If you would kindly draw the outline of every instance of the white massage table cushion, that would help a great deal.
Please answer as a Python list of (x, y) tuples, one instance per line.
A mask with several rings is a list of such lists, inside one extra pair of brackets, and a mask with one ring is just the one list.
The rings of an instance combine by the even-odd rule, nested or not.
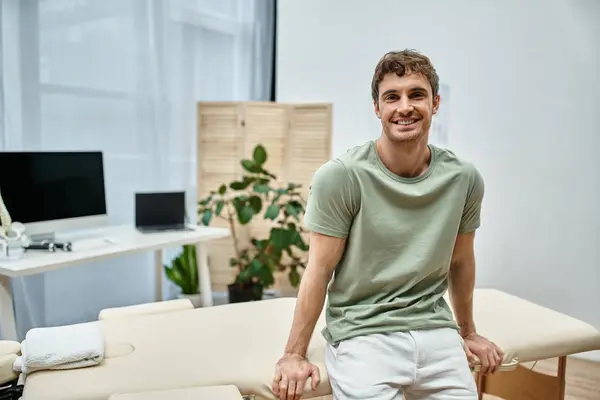
[(220, 386), (210, 386), (168, 390), (164, 390), (149, 392), (142, 392), (122, 394), (116, 394), (109, 397), (109, 400), (242, 400), (243, 398), (238, 389), (232, 385), (224, 385)]
[(128, 318), (134, 316), (139, 316), (164, 313), (194, 309), (192, 302), (188, 299), (175, 299), (177, 300), (172, 300), (136, 305), (122, 307), (108, 308), (100, 311), (98, 319), (103, 320), (118, 318)]
[(474, 307), (473, 311), (478, 333), (491, 340), (499, 346), (505, 352), (504, 363), (506, 368), (517, 360), (521, 363), (580, 353), (600, 349), (600, 331), (595, 327), (585, 322), (531, 302), (495, 289), (476, 289), (474, 295)]
[(19, 342), (7, 340), (0, 340), (0, 384), (4, 384), (11, 381), (15, 380), (19, 377), (19, 373), (18, 373), (13, 370), (13, 366), (15, 361), (20, 354), (21, 346)]

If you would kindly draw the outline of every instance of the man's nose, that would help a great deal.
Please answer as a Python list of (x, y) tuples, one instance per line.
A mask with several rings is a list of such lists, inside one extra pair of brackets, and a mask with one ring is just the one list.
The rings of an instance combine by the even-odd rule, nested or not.
[(413, 111), (413, 107), (409, 100), (405, 97), (402, 97), (397, 103), (397, 112), (401, 114), (408, 114), (412, 112)]

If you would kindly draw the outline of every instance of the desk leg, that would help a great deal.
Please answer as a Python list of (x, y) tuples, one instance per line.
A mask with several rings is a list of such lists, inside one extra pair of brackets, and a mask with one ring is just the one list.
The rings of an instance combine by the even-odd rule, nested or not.
[(10, 340), (17, 341), (17, 335), (12, 293), (10, 283), (10, 278), (6, 276), (0, 276), (0, 330), (2, 334), (2, 338), (5, 340)]
[(204, 243), (197, 243), (196, 248), (199, 276), (199, 281), (200, 291), (202, 299), (202, 307), (208, 307), (213, 305), (211, 280), (210, 271), (208, 265), (208, 255)]
[(163, 280), (163, 253), (162, 249), (154, 250), (155, 279), (155, 302), (159, 302), (163, 300), (162, 288)]

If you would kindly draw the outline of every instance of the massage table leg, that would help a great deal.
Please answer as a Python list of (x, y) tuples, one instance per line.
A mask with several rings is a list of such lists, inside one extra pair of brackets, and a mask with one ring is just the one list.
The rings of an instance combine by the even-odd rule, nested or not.
[(514, 371), (497, 372), (496, 374), (485, 376), (478, 373), (476, 378), (479, 394), (479, 399), (483, 400), (483, 394), (488, 394), (500, 397), (505, 400), (564, 400), (565, 396), (566, 372), (566, 366), (567, 360), (566, 355), (558, 358), (558, 371), (556, 376), (549, 375), (531, 370), (532, 369), (519, 365)]

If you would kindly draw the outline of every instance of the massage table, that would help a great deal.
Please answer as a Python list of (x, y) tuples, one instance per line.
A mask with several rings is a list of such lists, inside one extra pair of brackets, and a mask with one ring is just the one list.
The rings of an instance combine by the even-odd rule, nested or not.
[[(105, 359), (97, 366), (57, 371), (44, 370), (31, 373), (25, 379), (22, 400), (240, 400), (244, 398), (274, 399), (270, 389), (275, 364), (281, 355), (290, 330), (296, 298), (278, 298), (254, 302), (231, 304), (195, 309), (186, 299), (104, 310), (99, 313), (98, 323), (103, 333), (106, 352)], [(573, 354), (600, 349), (600, 331), (587, 323), (495, 289), (476, 289), (474, 296), (474, 315), (479, 333), (496, 343), (505, 353), (502, 371), (485, 377), (474, 372), (480, 393), (490, 393), (509, 400), (564, 400), (566, 357)], [(331, 391), (324, 362), (324, 340), (320, 332), (326, 322), (322, 312), (308, 350), (308, 358), (320, 367), (321, 382), (316, 391), (312, 391), (308, 380), (303, 399), (329, 395)], [(559, 365), (557, 376), (542, 375), (527, 368), (523, 363), (557, 357)], [(4, 350), (11, 360), (17, 344), (9, 342)]]

